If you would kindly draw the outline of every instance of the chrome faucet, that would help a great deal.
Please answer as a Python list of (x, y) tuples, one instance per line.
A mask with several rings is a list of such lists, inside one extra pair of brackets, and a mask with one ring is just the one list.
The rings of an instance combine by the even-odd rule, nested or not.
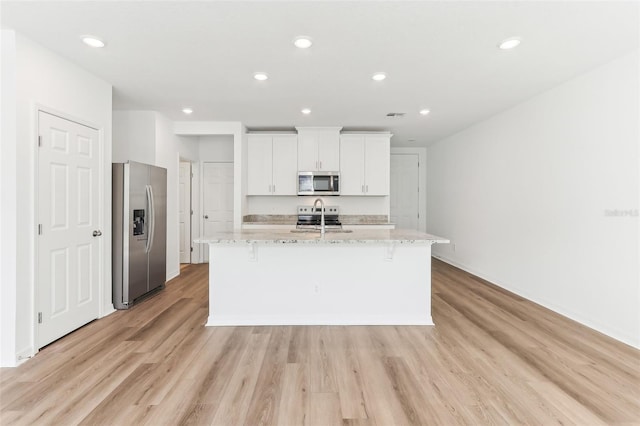
[(321, 237), (324, 237), (325, 233), (325, 206), (323, 200), (320, 198), (318, 198), (314, 201), (313, 210), (315, 212), (318, 202), (320, 202), (321, 208)]

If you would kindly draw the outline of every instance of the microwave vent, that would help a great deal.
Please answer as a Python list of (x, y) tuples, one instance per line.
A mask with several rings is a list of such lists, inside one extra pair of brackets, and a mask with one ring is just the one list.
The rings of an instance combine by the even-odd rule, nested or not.
[(405, 116), (407, 114), (403, 112), (391, 112), (386, 114), (386, 116), (390, 118), (401, 118)]

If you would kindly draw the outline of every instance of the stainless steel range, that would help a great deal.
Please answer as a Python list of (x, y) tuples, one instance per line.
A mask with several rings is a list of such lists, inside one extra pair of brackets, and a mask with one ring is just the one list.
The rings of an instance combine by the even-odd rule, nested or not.
[[(305, 230), (320, 230), (321, 224), (321, 207), (314, 208), (311, 206), (298, 206), (297, 209), (298, 216), (297, 220), (296, 229)], [(342, 225), (339, 219), (339, 207), (335, 206), (325, 206), (325, 226), (326, 230), (342, 230)]]

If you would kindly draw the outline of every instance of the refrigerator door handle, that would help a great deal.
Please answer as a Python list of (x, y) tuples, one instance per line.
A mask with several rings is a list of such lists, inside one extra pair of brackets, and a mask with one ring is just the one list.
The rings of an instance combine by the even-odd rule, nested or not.
[(146, 185), (146, 189), (147, 201), (149, 208), (148, 235), (147, 239), (146, 252), (149, 253), (152, 247), (153, 243), (153, 239), (155, 231), (155, 207), (154, 203), (153, 190), (151, 185)]

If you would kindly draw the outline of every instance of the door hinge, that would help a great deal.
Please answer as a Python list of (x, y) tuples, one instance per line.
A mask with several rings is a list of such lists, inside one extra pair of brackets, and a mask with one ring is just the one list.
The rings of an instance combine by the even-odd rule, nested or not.
[(38, 138), (38, 147), (41, 147), (42, 145), (42, 136), (39, 135)]
[(193, 247), (190, 247), (190, 251), (193, 252)]
[(42, 224), (38, 224), (38, 235), (42, 235)]
[(194, 176), (194, 174), (192, 171), (191, 173), (191, 178), (195, 177)]
[(190, 213), (192, 216), (194, 214), (193, 210), (191, 210)]
[(38, 312), (38, 323), (41, 324), (42, 322), (42, 312)]

